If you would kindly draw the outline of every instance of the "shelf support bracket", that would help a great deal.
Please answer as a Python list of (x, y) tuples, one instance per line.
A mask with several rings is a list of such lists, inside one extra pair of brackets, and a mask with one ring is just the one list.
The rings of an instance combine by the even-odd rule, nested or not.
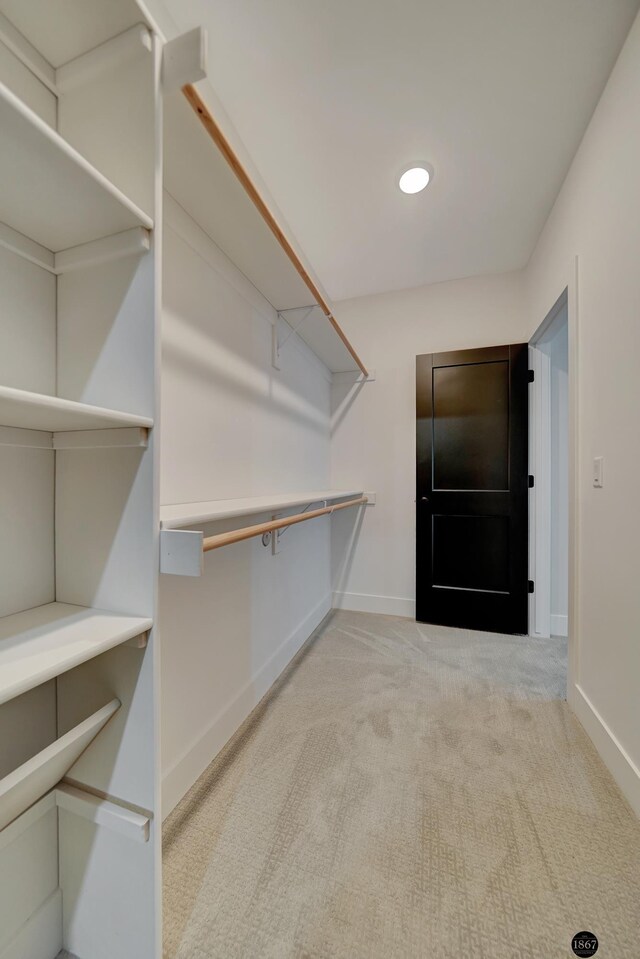
[[(316, 308), (318, 304), (314, 304), (306, 308), (296, 308), (289, 310), (285, 310), (277, 311), (277, 318), (272, 329), (272, 364), (275, 369), (281, 369), (280, 364), (280, 355), (283, 348), (290, 338), (297, 333), (312, 313)], [(285, 314), (299, 311), (299, 309), (306, 309), (301, 319), (293, 327), (289, 322)], [(288, 325), (289, 329), (283, 340), (279, 340), (278, 329), (278, 320), (282, 320)]]

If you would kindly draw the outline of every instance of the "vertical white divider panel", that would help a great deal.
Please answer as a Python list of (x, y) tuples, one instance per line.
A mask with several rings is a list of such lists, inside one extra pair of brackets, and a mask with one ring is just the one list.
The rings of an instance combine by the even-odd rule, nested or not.
[[(37, 446), (0, 445), (0, 613), (2, 617), (55, 600), (54, 537), (54, 449), (38, 448), (49, 435), (23, 431), (22, 436), (33, 433)], [(49, 959), (62, 944), (62, 905), (58, 886), (57, 813), (54, 804), (47, 797), (0, 833), (0, 959)], [(35, 262), (41, 254), (53, 263), (53, 255), (6, 225), (0, 223), (0, 385), (55, 395), (56, 386), (56, 280), (52, 273)], [(52, 680), (0, 706), (0, 777), (4, 777), (56, 739), (56, 687)], [(0, 39), (0, 79), (49, 124), (55, 125), (56, 98)], [(21, 42), (20, 34), (0, 15), (0, 36)], [(2, 430), (5, 441), (17, 438), (18, 431)], [(11, 182), (2, 184), (1, 189), (12, 190)]]
[[(58, 678), (58, 735), (62, 735), (108, 696), (117, 696), (122, 704), (118, 713), (68, 773), (68, 782), (143, 811), (151, 820), (149, 843), (140, 843), (63, 809), (59, 809), (60, 885), (64, 896), (64, 948), (84, 959), (161, 959), (161, 914), (157, 642), (152, 628), (146, 647), (117, 647)], [(155, 427), (146, 446), (56, 450), (56, 599), (156, 618), (159, 521)], [(158, 325), (160, 256), (159, 230), (150, 233), (150, 249), (62, 274), (58, 279), (58, 394), (151, 417), (157, 423)], [(106, 48), (100, 52), (100, 70), (91, 70), (91, 56), (84, 58), (85, 80), (76, 85), (65, 79), (59, 115), (61, 133), (159, 224), (160, 220), (161, 160), (160, 42), (154, 35), (151, 51), (134, 49), (110, 62)]]

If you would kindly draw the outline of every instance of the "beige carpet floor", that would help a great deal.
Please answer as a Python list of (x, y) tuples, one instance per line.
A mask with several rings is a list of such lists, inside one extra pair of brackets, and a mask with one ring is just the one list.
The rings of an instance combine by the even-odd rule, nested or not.
[(165, 957), (176, 959), (572, 959), (571, 936), (586, 929), (600, 938), (599, 959), (636, 959), (640, 954), (640, 825), (565, 703), (565, 642), (450, 630), (392, 617), (342, 612), (331, 615), (232, 741), (168, 818), (164, 832)]

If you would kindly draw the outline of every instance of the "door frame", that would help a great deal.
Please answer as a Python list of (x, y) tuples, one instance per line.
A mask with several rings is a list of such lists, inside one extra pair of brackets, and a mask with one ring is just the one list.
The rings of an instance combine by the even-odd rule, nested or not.
[(551, 516), (552, 506), (551, 461), (552, 428), (551, 423), (551, 362), (549, 354), (538, 346), (554, 323), (560, 312), (568, 307), (568, 291), (566, 288), (529, 341), (529, 368), (533, 373), (534, 378), (529, 395), (529, 472), (534, 478), (534, 484), (529, 491), (529, 575), (536, 587), (529, 597), (529, 635), (548, 638), (551, 634), (551, 596), (552, 552)]
[(529, 575), (536, 585), (530, 597), (529, 635), (533, 637), (550, 635), (550, 579), (540, 572), (546, 554), (549, 571), (550, 532), (549, 427), (549, 359), (534, 346), (554, 320), (560, 309), (566, 304), (568, 317), (568, 484), (568, 653), (567, 698), (572, 701), (572, 692), (579, 680), (579, 498), (578, 475), (579, 453), (579, 379), (578, 375), (579, 341), (579, 259), (576, 255), (572, 260), (542, 321), (530, 340), (530, 359), (541, 389), (530, 391), (530, 472), (535, 476), (535, 484), (530, 493)]

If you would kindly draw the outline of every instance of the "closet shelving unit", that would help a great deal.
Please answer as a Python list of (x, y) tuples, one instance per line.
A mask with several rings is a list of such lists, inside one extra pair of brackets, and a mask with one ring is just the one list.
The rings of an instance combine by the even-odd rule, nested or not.
[(129, 959), (157, 959), (160, 953), (158, 758), (156, 740), (157, 682), (154, 630), (158, 554), (155, 425), (157, 378), (158, 251), (154, 229), (161, 214), (161, 44), (135, 0), (0, 0), (0, 457), (0, 959), (53, 959), (62, 948), (83, 959), (109, 955)]
[[(364, 382), (369, 378), (368, 370), (338, 323), (325, 295), (266, 201), (207, 104), (205, 92), (188, 82), (176, 93), (165, 98), (164, 131), (164, 184), (168, 192), (265, 297), (277, 313), (272, 332), (272, 365), (278, 370), (281, 351), (287, 348), (287, 341), (297, 333), (331, 372), (354, 372)], [(204, 537), (203, 531), (191, 528), (234, 518), (271, 514), (273, 532), (285, 527), (282, 511), (302, 506), (310, 510), (309, 515), (296, 514), (288, 517), (291, 525), (323, 514), (309, 508), (315, 503), (324, 503), (324, 514), (331, 512), (327, 504), (341, 501), (339, 509), (376, 502), (371, 493), (365, 502), (362, 491), (328, 490), (161, 506), (161, 571), (169, 574), (199, 576), (203, 568), (202, 552), (248, 538), (246, 527), (219, 535)], [(259, 523), (252, 535), (262, 535)], [(272, 546), (277, 549), (277, 535)]]
[[(284, 339), (274, 325), (274, 360), (303, 308), (315, 307), (298, 332), (331, 369), (366, 370), (337, 324), (325, 299), (225, 141), (212, 142), (213, 116), (200, 112), (192, 83), (201, 77), (202, 33), (167, 39), (150, 17), (147, 3), (135, 0), (0, 0), (0, 619), (0, 959), (54, 959), (62, 948), (80, 959), (161, 959), (161, 937), (157, 618), (160, 530), (156, 430), (159, 388), (160, 244), (164, 160), (179, 199), (274, 305), (282, 319)], [(315, 502), (342, 503), (360, 491), (317, 491), (163, 509), (161, 534), (189, 532), (184, 526), (290, 509)]]
[[(260, 536), (275, 534), (272, 548), (277, 552), (277, 538), (280, 532), (292, 526), (347, 508), (354, 508), (375, 503), (375, 494), (366, 494), (361, 490), (325, 490), (304, 493), (284, 494), (161, 506), (160, 511), (161, 524), (160, 563), (161, 572), (176, 575), (199, 576), (203, 570), (203, 554), (217, 548)], [(269, 513), (273, 520), (205, 536), (202, 530), (190, 528), (240, 517), (249, 517)], [(282, 515), (282, 511), (305, 505), (304, 512)], [(312, 509), (313, 504), (321, 504)]]

